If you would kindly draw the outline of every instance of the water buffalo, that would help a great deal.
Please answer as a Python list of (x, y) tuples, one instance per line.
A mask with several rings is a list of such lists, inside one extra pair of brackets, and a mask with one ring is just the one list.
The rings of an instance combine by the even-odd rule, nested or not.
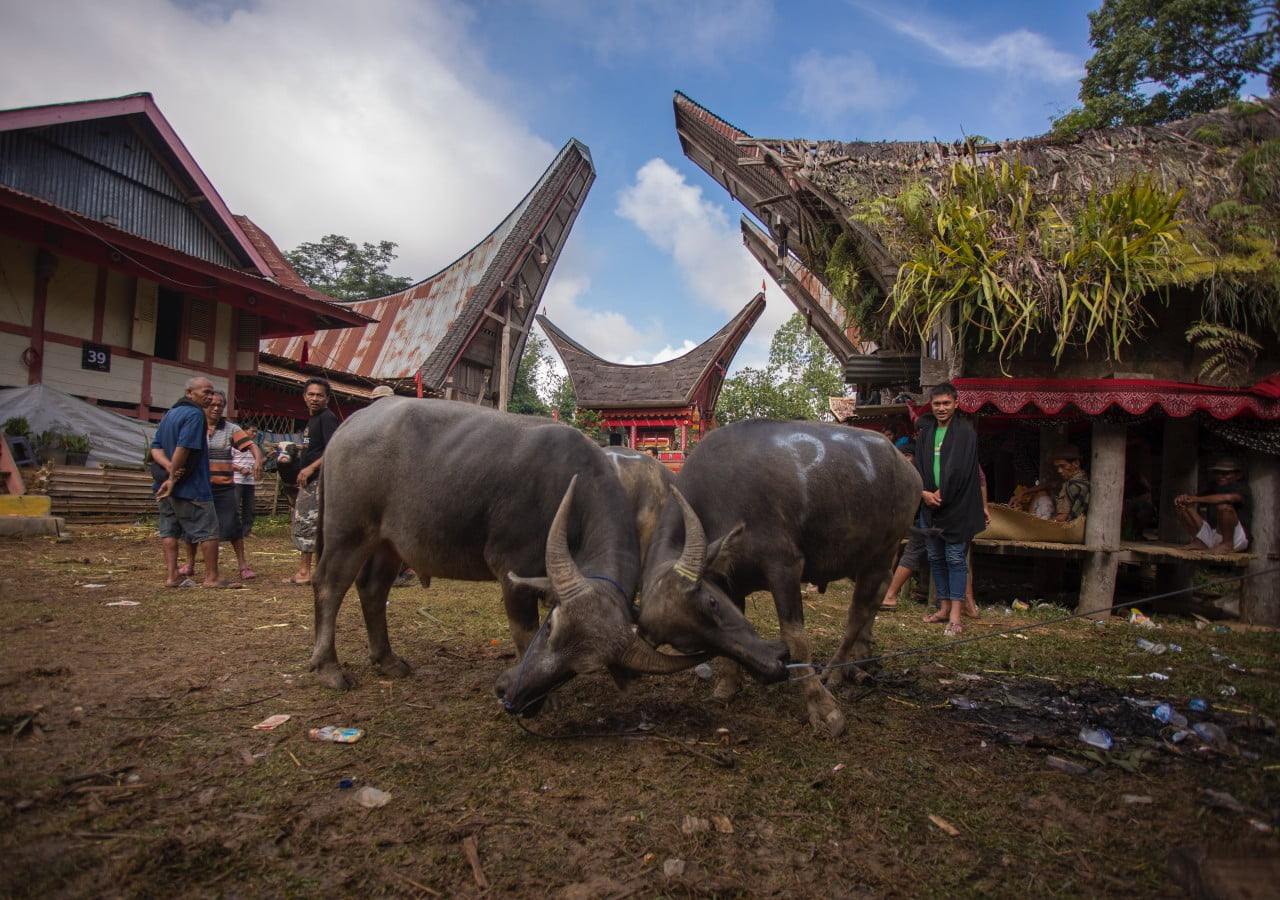
[[(336, 612), (353, 580), (360, 597), (373, 663), (383, 675), (406, 675), (409, 666), (390, 649), (385, 610), (390, 585), (406, 562), (426, 585), (432, 577), (500, 581), (509, 627), (522, 660), (499, 680), (499, 697), (519, 694), (519, 711), (534, 712), (546, 693), (575, 674), (609, 667), (617, 676), (677, 671), (701, 660), (664, 656), (635, 636), (630, 614), (639, 574), (639, 552), (628, 500), (607, 456), (578, 430), (548, 420), (502, 413), (452, 401), (389, 398), (350, 416), (326, 446), (320, 505), (319, 557), (315, 575), (315, 642), (310, 664), (324, 684), (340, 689), (347, 687), (333, 646)], [(538, 597), (548, 598), (553, 607), (539, 629)], [(536, 659), (526, 656), (537, 634)]]
[(642, 566), (661, 511), (669, 495), (669, 487), (675, 483), (675, 474), (652, 455), (623, 447), (607, 447), (604, 451), (613, 464), (631, 503), (634, 515), (641, 556)]
[[(761, 589), (772, 592), (784, 641), (791, 660), (801, 663), (812, 661), (803, 618), (802, 581), (824, 586), (845, 576), (855, 581), (843, 640), (831, 664), (868, 656), (871, 625), (891, 572), (895, 552), (920, 502), (921, 477), (884, 436), (862, 429), (816, 423), (755, 420), (736, 423), (712, 431), (693, 452), (680, 473), (651, 544), (642, 579), (639, 625), (642, 635), (685, 652), (710, 650), (730, 658), (761, 680), (777, 680), (782, 663), (773, 646), (748, 629), (741, 611), (747, 594)], [(834, 737), (844, 730), (846, 719), (817, 677), (803, 680), (810, 724)], [(726, 699), (739, 691), (740, 673), (735, 665), (722, 668), (715, 696)], [(837, 682), (843, 670), (835, 669), (827, 678)]]

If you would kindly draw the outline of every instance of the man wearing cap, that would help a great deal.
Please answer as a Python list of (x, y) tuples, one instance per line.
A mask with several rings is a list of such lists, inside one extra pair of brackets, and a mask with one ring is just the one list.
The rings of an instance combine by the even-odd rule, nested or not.
[[(1210, 467), (1210, 474), (1215, 483), (1213, 492), (1201, 495), (1182, 494), (1175, 498), (1175, 509), (1180, 522), (1196, 538), (1185, 548), (1216, 553), (1242, 552), (1249, 546), (1248, 532), (1251, 526), (1251, 494), (1239, 462), (1234, 457), (1223, 457)], [(1205, 504), (1207, 516), (1202, 517), (1198, 509), (1199, 504)]]

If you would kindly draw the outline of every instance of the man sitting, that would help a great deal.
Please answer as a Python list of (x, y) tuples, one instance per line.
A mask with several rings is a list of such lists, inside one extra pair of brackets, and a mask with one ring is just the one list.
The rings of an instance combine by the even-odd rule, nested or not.
[[(1210, 467), (1209, 472), (1215, 483), (1215, 492), (1202, 495), (1183, 494), (1176, 497), (1174, 503), (1179, 520), (1196, 538), (1185, 548), (1216, 553), (1243, 552), (1249, 544), (1248, 530), (1251, 525), (1251, 492), (1243, 477), (1242, 467), (1234, 457), (1224, 457)], [(1201, 517), (1197, 504), (1206, 504), (1207, 517)]]
[(1082, 457), (1078, 447), (1068, 443), (1054, 451), (1051, 460), (1058, 476), (1057, 480), (1015, 492), (1010, 503), (1019, 504), (1028, 497), (1038, 494), (1047, 494), (1055, 483), (1059, 485), (1054, 501), (1053, 521), (1062, 522), (1072, 521), (1087, 514), (1092, 487), (1088, 475), (1082, 468)]

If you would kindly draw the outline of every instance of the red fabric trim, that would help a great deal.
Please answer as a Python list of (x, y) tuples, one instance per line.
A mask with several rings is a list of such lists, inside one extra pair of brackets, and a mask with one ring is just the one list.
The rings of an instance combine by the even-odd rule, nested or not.
[(1168, 381), (1105, 379), (957, 379), (953, 382), (959, 394), (959, 409), (972, 413), (989, 403), (1005, 414), (1021, 413), (1030, 405), (1041, 413), (1056, 414), (1070, 406), (1088, 415), (1099, 415), (1113, 405), (1130, 414), (1144, 414), (1157, 406), (1170, 417), (1181, 418), (1201, 410), (1223, 421), (1243, 415), (1266, 420), (1280, 420), (1280, 372), (1247, 389), (1237, 390)]

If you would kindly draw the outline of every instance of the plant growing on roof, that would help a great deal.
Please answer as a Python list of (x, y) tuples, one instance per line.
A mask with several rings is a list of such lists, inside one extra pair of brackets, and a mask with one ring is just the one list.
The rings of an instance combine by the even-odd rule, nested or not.
[(8, 418), (4, 421), (3, 426), (5, 436), (10, 437), (24, 437), (30, 434), (30, 426), (29, 421), (24, 417), (17, 416)]

